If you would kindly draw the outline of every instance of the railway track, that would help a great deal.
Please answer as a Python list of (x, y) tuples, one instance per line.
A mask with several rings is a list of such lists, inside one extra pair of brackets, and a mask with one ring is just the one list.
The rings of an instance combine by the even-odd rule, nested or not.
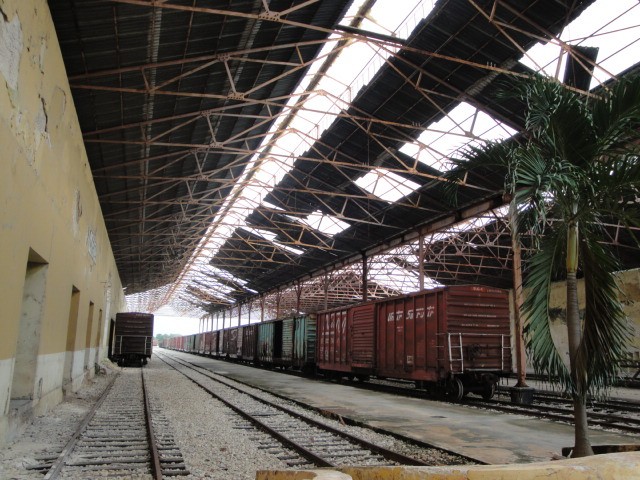
[(45, 474), (44, 479), (113, 477), (161, 479), (165, 477), (189, 474), (171, 434), (166, 420), (158, 410), (153, 407), (146, 389), (143, 369), (133, 369), (124, 371), (115, 377), (67, 443), (61, 451), (43, 455), (39, 459), (42, 463), (28, 468)]
[[(484, 400), (474, 396), (465, 397), (460, 404), (509, 413), (525, 415), (573, 424), (573, 406), (572, 401), (561, 394), (545, 391), (536, 391), (533, 405), (514, 404), (509, 400), (496, 399)], [(587, 406), (590, 426), (597, 426), (603, 429), (640, 434), (640, 404), (618, 399), (609, 399), (605, 401), (590, 400)], [(355, 387), (414, 397), (424, 397), (425, 393), (404, 382), (383, 381), (379, 382), (353, 383)], [(501, 396), (508, 396), (508, 390), (500, 387), (497, 392)]]
[[(514, 404), (507, 400), (494, 399), (487, 401), (476, 399), (469, 399), (468, 404), (477, 407), (501, 411), (508, 413), (521, 414), (573, 424), (573, 406), (571, 400), (561, 397), (553, 398), (549, 396), (542, 396), (538, 397), (536, 392), (536, 402), (531, 405), (524, 405)], [(590, 426), (597, 426), (603, 429), (622, 431), (636, 434), (640, 434), (640, 411), (637, 404), (615, 400), (610, 402), (593, 402), (588, 405), (588, 421)]]
[[(548, 419), (554, 421), (573, 424), (572, 402), (560, 393), (540, 390), (535, 392), (535, 400), (533, 405), (523, 405), (515, 404), (508, 400), (493, 399), (486, 401), (474, 396), (465, 397), (460, 404), (481, 408)], [(588, 404), (589, 425), (596, 426), (606, 430), (617, 431), (640, 434), (640, 404), (619, 399), (608, 399), (604, 401), (590, 400)], [(417, 398), (429, 398), (425, 391), (416, 389), (413, 382), (373, 379), (365, 382), (350, 381), (349, 385), (358, 388)], [(508, 395), (507, 389), (498, 386), (497, 396)], [(299, 372), (285, 372), (288, 374), (299, 375)]]
[[(373, 444), (300, 414), (288, 408), (265, 399), (263, 393), (259, 396), (247, 391), (247, 387), (214, 374), (205, 369), (191, 365), (171, 355), (164, 353), (156, 356), (198, 385), (214, 397), (220, 400), (254, 427), (268, 433), (274, 440), (261, 439), (263, 446), (289, 465), (296, 468), (335, 467), (350, 465), (370, 466), (393, 465), (428, 465), (425, 462)], [(238, 428), (249, 429), (253, 427), (239, 425)]]

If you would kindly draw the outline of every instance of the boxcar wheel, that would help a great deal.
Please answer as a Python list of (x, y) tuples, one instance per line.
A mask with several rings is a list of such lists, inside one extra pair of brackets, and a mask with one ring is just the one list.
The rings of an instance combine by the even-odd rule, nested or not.
[(459, 378), (455, 377), (447, 382), (446, 391), (447, 397), (452, 401), (457, 402), (461, 401), (464, 395), (464, 387), (462, 382)]
[(491, 399), (494, 395), (495, 394), (496, 386), (495, 384), (491, 382), (485, 385), (481, 393), (482, 398), (486, 401)]

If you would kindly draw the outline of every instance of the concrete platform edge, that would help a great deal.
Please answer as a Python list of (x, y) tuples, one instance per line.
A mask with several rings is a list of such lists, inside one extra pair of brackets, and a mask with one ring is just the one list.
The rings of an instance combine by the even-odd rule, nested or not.
[(255, 480), (428, 480), (539, 480), (552, 478), (558, 480), (623, 479), (627, 480), (640, 479), (640, 451), (629, 453), (617, 453), (573, 459), (525, 464), (501, 465), (418, 467), (370, 467), (289, 471), (257, 471)]

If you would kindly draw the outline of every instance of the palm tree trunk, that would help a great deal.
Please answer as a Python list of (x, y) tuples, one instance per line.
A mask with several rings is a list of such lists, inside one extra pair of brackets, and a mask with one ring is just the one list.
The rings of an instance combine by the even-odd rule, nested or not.
[(521, 246), (519, 236), (515, 230), (515, 221), (516, 209), (511, 207), (511, 216), (510, 220), (512, 232), (513, 281), (514, 287), (513, 291), (514, 309), (513, 309), (515, 329), (514, 333), (515, 341), (516, 364), (517, 382), (515, 386), (523, 388), (527, 387), (526, 378), (526, 365), (524, 341), (522, 317), (521, 315), (523, 303), (522, 273), (521, 260)]
[(572, 457), (580, 457), (594, 454), (588, 436), (588, 425), (586, 407), (586, 391), (584, 365), (579, 361), (578, 352), (582, 337), (582, 331), (579, 310), (576, 275), (578, 264), (578, 225), (572, 221), (569, 226), (567, 241), (567, 280), (566, 284), (567, 302), (567, 323), (571, 378), (574, 386), (573, 399), (574, 404), (575, 440)]

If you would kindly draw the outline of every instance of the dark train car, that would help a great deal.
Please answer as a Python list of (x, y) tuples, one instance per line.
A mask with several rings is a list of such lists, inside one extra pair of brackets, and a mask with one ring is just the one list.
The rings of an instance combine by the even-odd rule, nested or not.
[[(266, 365), (273, 365), (275, 356), (280, 357), (282, 348), (282, 343), (281, 334), (276, 337), (276, 330), (281, 331), (281, 322), (277, 321), (269, 321), (258, 324), (257, 353), (257, 360), (259, 364)], [(276, 329), (276, 324), (278, 324), (280, 328)]]
[(195, 350), (196, 334), (192, 334), (185, 337), (184, 336), (184, 341), (182, 351), (189, 353), (196, 353)]
[(225, 353), (225, 340), (228, 344), (228, 339), (226, 338), (228, 334), (227, 330), (223, 329), (218, 331), (218, 335), (217, 357), (222, 358), (226, 357)]
[(212, 350), (213, 332), (211, 331), (207, 331), (209, 332), (204, 332), (203, 350), (203, 354), (210, 357)]
[(236, 345), (235, 351), (230, 351), (229, 354), (230, 358), (235, 359), (240, 359), (242, 356), (242, 348), (244, 339), (243, 334), (244, 326), (240, 326), (236, 328), (236, 342), (235, 347)]
[(315, 366), (316, 340), (316, 315), (305, 315), (303, 316), (295, 317), (294, 322), (293, 345), (291, 362), (293, 367), (305, 371), (313, 371)]
[(258, 327), (257, 323), (252, 325), (247, 325), (242, 328), (242, 341), (240, 355), (239, 359), (245, 362), (254, 363), (257, 359), (257, 339)]
[(276, 326), (276, 335), (280, 335), (282, 348), (279, 356), (274, 354), (274, 362), (275, 364), (287, 367), (292, 365), (293, 360), (294, 340), (294, 333), (295, 323), (294, 318), (288, 318), (278, 321), (281, 327)]
[(295, 317), (264, 322), (257, 325), (257, 359), (260, 364), (289, 368), (312, 370), (315, 360), (316, 323), (314, 314), (305, 316)]
[(154, 315), (152, 314), (132, 312), (123, 312), (117, 314), (115, 323), (111, 359), (119, 365), (122, 366), (128, 365), (135, 366), (145, 365), (152, 354), (152, 347)]
[(233, 328), (228, 328), (223, 331), (223, 338), (221, 356), (228, 358), (236, 358), (237, 354), (238, 332), (238, 327), (231, 327)]
[(215, 332), (212, 332), (212, 338), (210, 354), (211, 356), (215, 357), (219, 355), (220, 348), (220, 344), (221, 332), (217, 331), (213, 331)]
[(384, 300), (318, 313), (318, 339), (317, 368), (329, 374), (345, 374), (350, 377), (365, 378), (370, 375), (412, 380), (419, 386), (435, 387), (446, 392), (454, 399), (460, 399), (466, 393), (473, 392), (489, 398), (493, 395), (498, 376), (511, 373), (510, 321), (507, 291), (480, 286), (452, 286)]
[(206, 351), (207, 347), (206, 343), (207, 341), (207, 332), (201, 332), (200, 337), (199, 354), (204, 355), (208, 354), (207, 353)]

